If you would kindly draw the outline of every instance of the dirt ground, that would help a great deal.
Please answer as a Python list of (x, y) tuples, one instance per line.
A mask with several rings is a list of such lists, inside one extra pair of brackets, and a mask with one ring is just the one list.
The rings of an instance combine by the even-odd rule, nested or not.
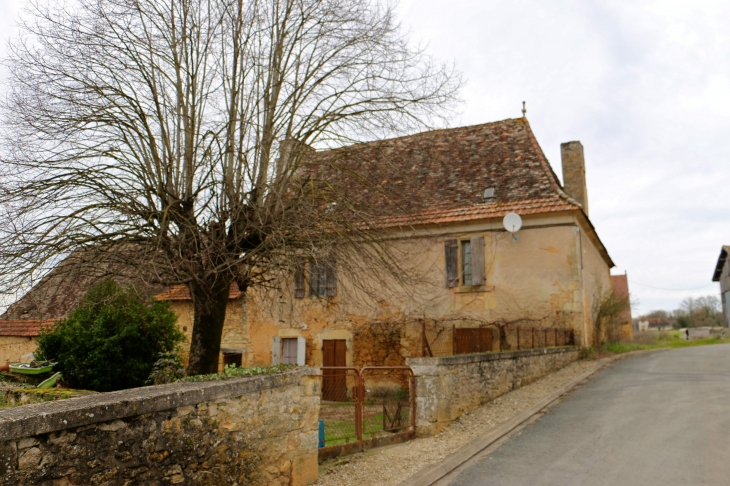
[(395, 486), (420, 470), (440, 461), (460, 447), (482, 434), (513, 418), (548, 395), (584, 373), (595, 365), (595, 360), (576, 362), (531, 384), (506, 394), (463, 416), (435, 437), (415, 439), (405, 443), (331, 460), (320, 465), (320, 478), (316, 485), (321, 486)]

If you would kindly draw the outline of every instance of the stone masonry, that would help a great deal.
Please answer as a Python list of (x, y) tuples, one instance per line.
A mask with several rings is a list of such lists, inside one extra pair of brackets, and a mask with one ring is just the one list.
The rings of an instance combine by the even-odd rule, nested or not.
[(419, 358), (408, 359), (407, 364), (412, 367), (416, 378), (417, 397), (416, 401), (417, 433), (421, 436), (434, 435), (460, 416), (501, 395), (532, 382), (549, 373), (559, 369), (578, 359), (578, 349), (571, 347), (561, 347), (507, 352), (465, 354), (447, 357)]
[(319, 411), (319, 383), (315, 369), (305, 367), (284, 374), (199, 383), (180, 383), (127, 390), (59, 401), (0, 410), (0, 485), (40, 485), (57, 486), (77, 484), (120, 485), (186, 484), (195, 485), (307, 485), (317, 480), (317, 423)]

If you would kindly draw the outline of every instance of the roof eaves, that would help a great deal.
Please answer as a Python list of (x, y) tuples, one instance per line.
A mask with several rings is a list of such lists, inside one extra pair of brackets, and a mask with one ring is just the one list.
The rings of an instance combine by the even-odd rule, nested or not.
[(730, 251), (730, 246), (724, 245), (721, 250), (720, 256), (719, 256), (713, 276), (712, 281), (715, 282), (719, 282), (722, 272), (727, 256)]

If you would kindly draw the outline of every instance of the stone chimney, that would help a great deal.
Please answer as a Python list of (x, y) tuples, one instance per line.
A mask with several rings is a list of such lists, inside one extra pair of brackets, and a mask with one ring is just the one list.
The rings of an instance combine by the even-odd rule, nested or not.
[(561, 153), (564, 190), (567, 194), (581, 204), (586, 215), (589, 214), (588, 200), (586, 183), (584, 153), (582, 144), (578, 141), (572, 141), (561, 144)]

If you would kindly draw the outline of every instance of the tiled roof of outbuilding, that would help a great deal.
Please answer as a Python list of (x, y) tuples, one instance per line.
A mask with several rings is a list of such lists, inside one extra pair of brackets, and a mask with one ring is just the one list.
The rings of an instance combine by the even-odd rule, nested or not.
[[(188, 288), (184, 285), (177, 285), (169, 288), (165, 291), (156, 295), (155, 298), (162, 301), (189, 301), (191, 298)], [(230, 285), (229, 296), (230, 300), (238, 299), (242, 294), (235, 282)]]
[[(367, 184), (379, 190), (357, 192), (352, 198), (366, 205), (380, 215), (379, 221), (387, 226), (442, 223), (499, 217), (510, 212), (530, 214), (580, 209), (580, 205), (563, 191), (556, 176), (538, 144), (525, 117), (472, 126), (431, 131), (383, 141), (364, 143), (319, 153), (315, 156), (321, 160), (327, 160), (345, 172), (358, 174), (368, 179)], [(485, 200), (482, 195), (487, 188), (495, 188), (495, 197)]]
[(41, 328), (52, 324), (56, 320), (48, 320), (44, 321), (36, 320), (0, 320), (0, 336), (32, 337), (36, 337), (39, 335)]

